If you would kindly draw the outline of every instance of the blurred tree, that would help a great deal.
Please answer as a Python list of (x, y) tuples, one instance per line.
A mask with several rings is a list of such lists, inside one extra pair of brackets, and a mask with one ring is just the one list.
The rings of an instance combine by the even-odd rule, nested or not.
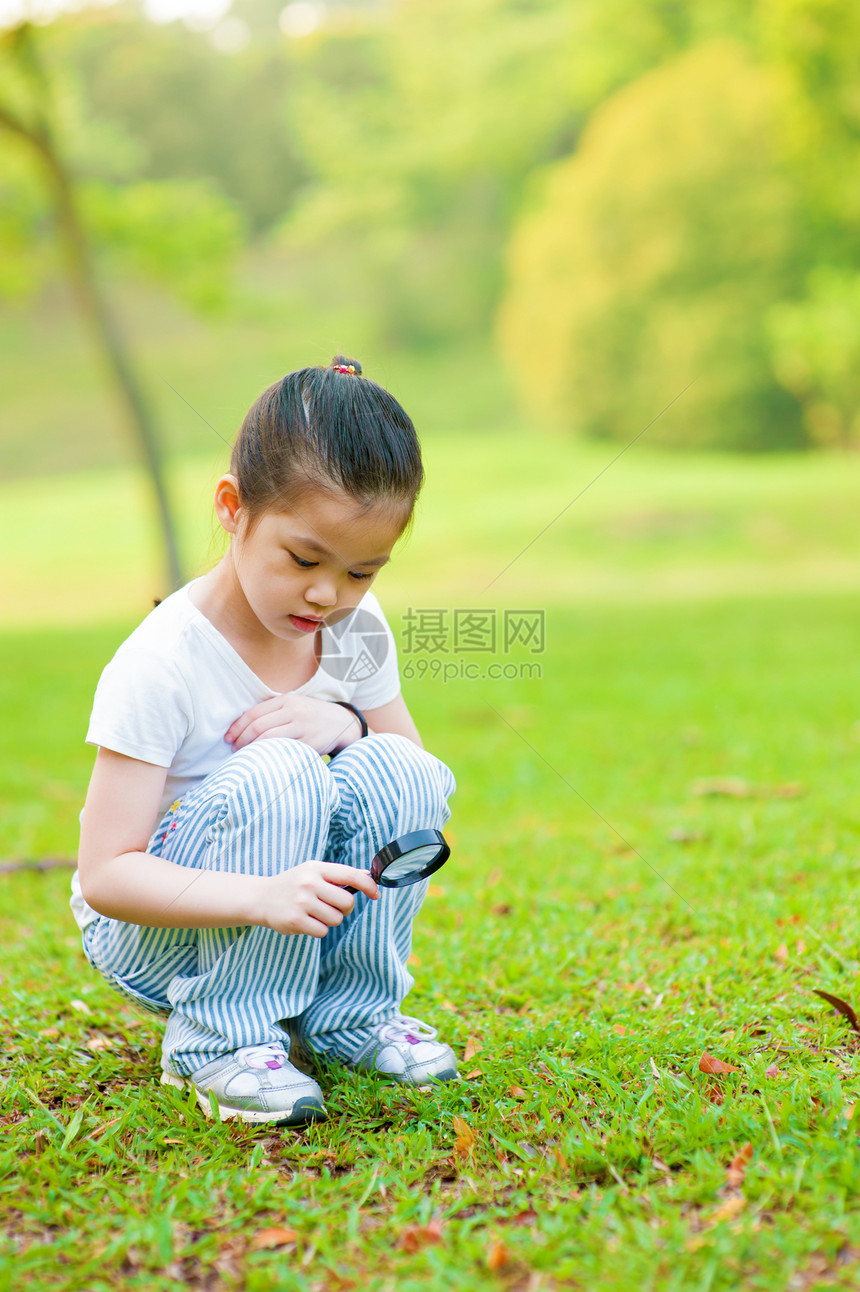
[(503, 285), (503, 252), (533, 168), (571, 153), (589, 111), (613, 90), (713, 32), (746, 31), (751, 24), (747, 4), (732, 0), (582, 0), (400, 0), (380, 14), (339, 12), (312, 37), (293, 42), (295, 125), (313, 178), (285, 225), (286, 241), (309, 252), (339, 245), (350, 262), (341, 267), (349, 290), (384, 319), (389, 341), (435, 342), (488, 328)]
[(797, 298), (775, 306), (770, 318), (774, 370), (779, 381), (803, 403), (804, 420), (813, 444), (846, 448), (860, 443), (860, 8), (833, 0), (763, 0), (761, 19), (762, 46), (787, 78), (791, 93), (784, 125), (786, 151), (794, 170), (807, 238), (805, 259), (809, 268)]
[[(26, 23), (4, 34), (0, 43), (4, 89), (0, 104), (0, 124), (11, 165), (3, 168), (3, 187), (17, 202), (0, 224), (1, 249), (16, 254), (15, 270), (0, 274), (0, 287), (18, 296), (37, 289), (52, 263), (51, 236), (55, 229), (62, 245), (75, 299), (91, 330), (134, 429), (153, 486), (166, 554), (168, 586), (177, 587), (182, 581), (181, 561), (164, 478), (161, 450), (150, 406), (121, 328), (102, 286), (87, 216), (101, 229), (106, 245), (127, 251), (150, 273), (157, 272), (199, 301), (217, 300), (221, 277), (238, 243), (238, 221), (230, 208), (198, 186), (175, 187), (150, 185), (113, 189), (103, 183), (89, 187), (80, 181), (73, 162), (76, 138), (84, 139), (83, 153), (99, 139), (99, 130), (89, 131), (72, 81), (43, 56), (41, 46), (48, 37), (37, 38), (34, 27)], [(35, 182), (34, 160), (45, 184)]]
[(290, 124), (291, 79), (275, 11), (250, 0), (238, 1), (229, 20), (224, 48), (216, 48), (219, 27), (210, 32), (192, 31), (181, 21), (160, 25), (147, 21), (137, 9), (127, 4), (115, 10), (112, 22), (62, 24), (63, 51), (85, 85), (91, 119), (112, 123), (133, 148), (133, 175), (139, 180), (201, 181), (240, 211), (251, 235), (257, 235), (284, 218), (308, 173)]
[(831, 267), (821, 267), (810, 274), (808, 294), (804, 299), (775, 306), (770, 317), (775, 369), (778, 380), (802, 402), (804, 420), (812, 442), (823, 447), (849, 448), (860, 445), (860, 274), (846, 274)]
[(781, 153), (778, 127), (783, 92), (777, 76), (755, 64), (737, 42), (716, 40), (704, 43), (617, 92), (593, 114), (576, 155), (545, 172), (514, 239), (510, 257), (510, 288), (499, 317), (499, 340), (512, 368), (519, 374), (525, 404), (588, 436), (630, 439), (691, 381), (696, 382), (672, 414), (649, 430), (649, 441), (695, 446), (758, 449), (804, 444), (806, 436), (797, 401), (772, 379), (767, 314), (773, 302), (795, 292), (802, 278), (797, 202)]

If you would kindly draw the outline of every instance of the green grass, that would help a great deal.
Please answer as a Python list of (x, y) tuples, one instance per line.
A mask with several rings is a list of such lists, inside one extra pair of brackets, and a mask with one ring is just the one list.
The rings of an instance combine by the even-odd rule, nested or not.
[[(406, 1091), (338, 1070), (323, 1077), (331, 1120), (304, 1132), (211, 1125), (182, 1095), (157, 1083), (161, 1026), (127, 1006), (86, 964), (67, 904), (69, 869), (1, 874), (0, 1287), (169, 1290), (542, 1289), (768, 1290), (856, 1287), (860, 1270), (860, 1073), (856, 1034), (811, 991), (817, 986), (859, 1004), (857, 790), (860, 732), (857, 668), (858, 479), (853, 458), (668, 455), (639, 443), (602, 475), (618, 446), (581, 445), (514, 426), (499, 368), (480, 353), (373, 364), (374, 338), (285, 308), (276, 282), (266, 312), (257, 294), (244, 325), (194, 322), (156, 297), (133, 296), (130, 312), (171, 451), (171, 476), (189, 571), (202, 570), (219, 552), (208, 501), (227, 447), (164, 386), (165, 376), (229, 439), (258, 389), (289, 366), (351, 348), (402, 396), (423, 429), (429, 477), (416, 529), (377, 586), (400, 638), (408, 699), (427, 742), (456, 772), (451, 862), (434, 885), (416, 929), (413, 1011), (443, 1028), (468, 1079), (437, 1091)], [(126, 464), (115, 415), (67, 309), (48, 303), (39, 314), (0, 314), (5, 409), (0, 517), (5, 593), (0, 609), (0, 858), (72, 857), (92, 756), (82, 740), (100, 668), (162, 588), (143, 480)], [(408, 654), (402, 615), (409, 608), (545, 609), (546, 640), (537, 677), (444, 681), (435, 668), (445, 657)], [(740, 779), (745, 796), (697, 794), (707, 778)], [(697, 1068), (703, 1051), (736, 1065), (738, 1072), (709, 1078)], [(726, 1168), (745, 1143), (753, 1150), (744, 1178), (730, 1188)], [(255, 1245), (255, 1236), (278, 1225), (296, 1234), (281, 1247)]]
[[(428, 474), (413, 535), (397, 550), (378, 587), (385, 604), (392, 607), (542, 606), (667, 600), (685, 604), (702, 598), (860, 590), (860, 480), (852, 457), (787, 455), (753, 460), (731, 455), (667, 454), (638, 445), (608, 469), (618, 446), (583, 444), (519, 429), (488, 435), (439, 430), (424, 443)], [(0, 539), (4, 554), (4, 597), (0, 607), (0, 627), (106, 622), (139, 617), (164, 590), (145, 480), (130, 467), (118, 467), (0, 483)], [(171, 478), (189, 574), (207, 569), (223, 548), (211, 514), (213, 484), (227, 464), (227, 447), (213, 435), (206, 453), (172, 461)]]
[[(454, 851), (417, 923), (414, 1012), (442, 1026), (469, 1079), (436, 1091), (406, 1091), (341, 1071), (324, 1077), (331, 1120), (304, 1132), (211, 1125), (179, 1093), (157, 1085), (160, 1025), (127, 1007), (85, 964), (67, 906), (68, 871), (5, 875), (0, 959), (4, 993), (0, 1279), (39, 1288), (444, 1288), (771, 1289), (857, 1286), (860, 1254), (857, 1037), (810, 989), (817, 986), (858, 1003), (856, 781), (860, 758), (855, 599), (824, 593), (549, 608), (541, 680), (412, 683), (408, 695), (428, 744), (451, 764), (459, 781), (450, 833)], [(0, 855), (70, 855), (91, 755), (80, 744), (98, 669), (129, 624), (96, 629), (19, 632), (2, 637), (3, 728), (0, 732)], [(695, 782), (705, 777), (743, 777), (748, 796), (701, 796)], [(727, 1188), (727, 1165), (746, 1142), (753, 1157), (737, 1188)], [(296, 1234), (284, 1247), (254, 1247), (254, 1235), (277, 1224)], [(697, 1069), (703, 1051), (738, 1066), (738, 1073), (708, 1078)], [(475, 1136), (458, 1154), (456, 1116)]]

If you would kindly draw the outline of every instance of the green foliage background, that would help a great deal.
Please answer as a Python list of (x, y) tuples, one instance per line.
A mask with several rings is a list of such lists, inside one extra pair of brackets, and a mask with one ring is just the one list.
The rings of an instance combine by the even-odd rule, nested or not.
[[(155, 24), (134, 3), (65, 14), (37, 32), (46, 75), (35, 96), (51, 104), (91, 231), (115, 289), (160, 283), (193, 310), (277, 321), (279, 310), (335, 316), (344, 339), (421, 356), (467, 348), (493, 336), (526, 410), (579, 435), (628, 440), (690, 382), (682, 417), (655, 428), (652, 438), (668, 444), (757, 450), (853, 444), (857, 438), (858, 282), (860, 278), (860, 99), (857, 92), (860, 13), (836, 0), (500, 0), (397, 0), (317, 6), (315, 29), (298, 37), (280, 0), (236, 0), (229, 13), (209, 22)], [(0, 132), (0, 293), (19, 310), (38, 308), (58, 280), (53, 221), (35, 161), (11, 134)], [(35, 92), (15, 58), (14, 31), (0, 40), (4, 103), (19, 107)], [(263, 261), (268, 291), (256, 290), (248, 267)]]

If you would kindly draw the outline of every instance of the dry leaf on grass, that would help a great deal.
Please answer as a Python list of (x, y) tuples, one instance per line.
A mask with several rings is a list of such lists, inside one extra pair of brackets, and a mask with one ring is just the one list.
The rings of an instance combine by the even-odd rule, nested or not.
[(773, 1079), (781, 1075), (780, 1070), (776, 1064), (772, 1064), (765, 1070), (765, 1076), (769, 1079)]
[(296, 1242), (298, 1237), (297, 1232), (293, 1229), (280, 1226), (272, 1226), (258, 1231), (250, 1240), (249, 1247), (254, 1250), (273, 1248)]
[(776, 959), (783, 963), (787, 962), (789, 955), (787, 945), (783, 942), (777, 949), (774, 954)]
[(803, 796), (806, 792), (806, 786), (796, 782), (773, 785), (753, 784), (739, 777), (713, 777), (699, 779), (691, 786), (691, 793), (696, 796), (723, 796), (743, 798), (752, 797), (789, 799)]
[(518, 1100), (525, 1100), (527, 1097), (526, 1091), (521, 1087), (512, 1083), (509, 1087), (510, 1096)]
[(716, 796), (749, 797), (753, 790), (748, 781), (735, 777), (713, 777), (696, 780), (691, 788), (692, 794), (696, 796)]
[(469, 1062), (480, 1049), (481, 1045), (477, 1038), (473, 1035), (468, 1038), (464, 1052), (464, 1061)]
[(814, 993), (829, 1003), (841, 1014), (846, 1018), (854, 1031), (860, 1034), (860, 1025), (856, 1014), (852, 1006), (842, 999), (836, 996), (819, 989), (813, 989)]
[(415, 1253), (427, 1246), (440, 1243), (444, 1240), (440, 1221), (433, 1219), (425, 1226), (413, 1226), (406, 1229), (401, 1236), (399, 1246), (402, 1251), (409, 1253)]
[(699, 1071), (704, 1073), (713, 1075), (733, 1073), (742, 1071), (739, 1067), (726, 1063), (703, 1052), (698, 1065)]
[(732, 1189), (739, 1189), (743, 1181), (747, 1167), (753, 1156), (753, 1148), (750, 1142), (746, 1142), (732, 1160), (727, 1169), (727, 1186)]
[(722, 1221), (735, 1218), (743, 1211), (747, 1204), (747, 1199), (743, 1195), (737, 1194), (726, 1199), (710, 1216), (707, 1222), (708, 1226), (714, 1225)]
[(483, 1073), (481, 1069), (474, 1069), (467, 1073), (466, 1073), (463, 1079), (469, 1081), (476, 1079), (483, 1076)]
[(612, 1025), (612, 1030), (619, 1036), (625, 1036), (627, 1032), (627, 1029), (625, 1025), (618, 1023)]
[(511, 1257), (509, 1252), (502, 1240), (496, 1237), (490, 1243), (487, 1252), (487, 1265), (491, 1272), (497, 1273), (504, 1269), (510, 1262)]
[(459, 1157), (467, 1157), (472, 1153), (476, 1140), (476, 1133), (465, 1121), (458, 1116), (453, 1116), (453, 1127), (457, 1135), (454, 1145), (454, 1153)]

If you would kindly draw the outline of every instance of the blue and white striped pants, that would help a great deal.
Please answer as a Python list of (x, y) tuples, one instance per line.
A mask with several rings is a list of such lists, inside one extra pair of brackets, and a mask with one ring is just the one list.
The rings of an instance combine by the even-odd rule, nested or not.
[[(316, 1050), (349, 1060), (367, 1037), (367, 1027), (395, 1015), (414, 981), (408, 970), (413, 921), (426, 893), (427, 881), (402, 889), (382, 889), (376, 902), (358, 892), (353, 912), (322, 938), (285, 934), (260, 926), (185, 929), (146, 927), (101, 916), (83, 931), (83, 949), (88, 960), (123, 996), (167, 1018), (162, 1066), (182, 1076), (241, 1046), (285, 1039), (284, 1019)], [(447, 765), (400, 735), (375, 734), (353, 743), (328, 764), (306, 744), (285, 738), (259, 739), (235, 754), (183, 799), (175, 813), (166, 815), (150, 841), (149, 850), (185, 867), (267, 876), (316, 858), (366, 869), (379, 848), (399, 835), (423, 828), (439, 829), (451, 818), (447, 802), (456, 785)]]

